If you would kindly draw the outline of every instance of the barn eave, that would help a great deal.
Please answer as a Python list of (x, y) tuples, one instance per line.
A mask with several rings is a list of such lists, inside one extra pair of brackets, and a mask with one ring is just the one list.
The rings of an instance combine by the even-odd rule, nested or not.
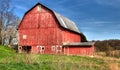
[(87, 46), (85, 47), (91, 46), (95, 44), (95, 42), (72, 42), (68, 43), (64, 43), (63, 46), (64, 47), (70, 46), (68, 47), (77, 46)]

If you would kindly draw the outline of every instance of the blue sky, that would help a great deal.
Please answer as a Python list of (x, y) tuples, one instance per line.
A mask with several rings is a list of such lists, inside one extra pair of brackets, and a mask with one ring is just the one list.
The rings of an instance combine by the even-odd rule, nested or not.
[(78, 27), (80, 31), (80, 32), (84, 33), (88, 40), (97, 40), (114, 39), (120, 39), (120, 0), (12, 0), (11, 4), (15, 7), (14, 12), (14, 13), (22, 19), (23, 16), (25, 12), (35, 5), (35, 4), (39, 2), (51, 9), (70, 19), (75, 22)]

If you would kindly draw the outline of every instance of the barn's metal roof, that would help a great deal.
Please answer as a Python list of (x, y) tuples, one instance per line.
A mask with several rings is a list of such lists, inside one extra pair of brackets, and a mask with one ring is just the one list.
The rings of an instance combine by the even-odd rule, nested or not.
[(59, 14), (54, 11), (53, 12), (55, 15), (61, 26), (67, 29), (74, 31), (78, 33), (80, 33), (79, 29), (77, 27), (74, 22), (65, 17), (63, 17), (63, 16)]
[(95, 42), (71, 42), (69, 43), (65, 43), (62, 45), (67, 46), (91, 46), (95, 44)]

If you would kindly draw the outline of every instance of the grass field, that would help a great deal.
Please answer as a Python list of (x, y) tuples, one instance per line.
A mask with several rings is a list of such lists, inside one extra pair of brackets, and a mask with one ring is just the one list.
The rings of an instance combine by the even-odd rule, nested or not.
[[(43, 54), (45, 55), (41, 54), (42, 55), (38, 54), (21, 54), (15, 53), (15, 51), (9, 48), (4, 46), (0, 46), (0, 70), (109, 70), (113, 68), (114, 70), (117, 69), (119, 70), (120, 65), (120, 61), (118, 60), (105, 60), (107, 59), (92, 57), (94, 58), (82, 56), (73, 56), (57, 55), (51, 55)], [(115, 68), (113, 66), (112, 68), (110, 67), (114, 65), (116, 65)]]

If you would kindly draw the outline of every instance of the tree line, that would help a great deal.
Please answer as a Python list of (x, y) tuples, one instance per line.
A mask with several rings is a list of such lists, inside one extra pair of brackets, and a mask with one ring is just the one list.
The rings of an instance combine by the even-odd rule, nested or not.
[(100, 41), (96, 41), (95, 44), (96, 51), (99, 51), (97, 52), (101, 51), (114, 50), (120, 50), (120, 40), (114, 39), (112, 40), (106, 40)]
[(116, 39), (110, 39), (112, 40), (107, 40), (99, 41), (95, 41), (95, 51), (98, 52), (104, 52), (106, 56), (109, 56), (120, 57), (120, 40)]
[(0, 44), (5, 45), (9, 45), (17, 43), (17, 27), (20, 22), (20, 18), (19, 17), (15, 15), (13, 11), (14, 11), (15, 7), (13, 7), (13, 4), (11, 7), (11, 0), (0, 0)]

